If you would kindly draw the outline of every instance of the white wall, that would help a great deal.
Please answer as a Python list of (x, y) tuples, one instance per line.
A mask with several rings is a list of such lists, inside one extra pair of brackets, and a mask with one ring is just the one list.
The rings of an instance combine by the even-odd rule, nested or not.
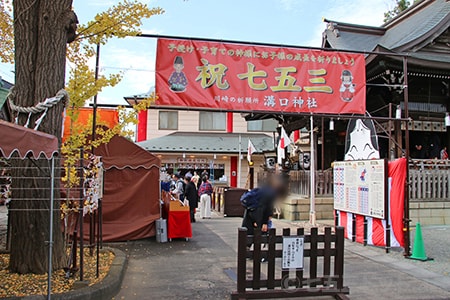
[[(187, 132), (199, 132), (199, 111), (178, 111), (178, 130), (159, 130), (159, 110), (153, 109), (149, 109), (147, 116), (147, 139), (151, 139), (162, 136), (170, 134), (176, 131)], [(247, 133), (247, 123), (243, 117), (238, 113), (233, 113), (233, 132), (238, 133)], [(224, 131), (210, 131), (216, 133), (221, 132), (226, 133), (225, 129)], [(250, 133), (259, 133), (253, 131)], [(269, 132), (261, 132), (266, 134)], [(209, 132), (207, 131), (200, 131), (203, 132)]]

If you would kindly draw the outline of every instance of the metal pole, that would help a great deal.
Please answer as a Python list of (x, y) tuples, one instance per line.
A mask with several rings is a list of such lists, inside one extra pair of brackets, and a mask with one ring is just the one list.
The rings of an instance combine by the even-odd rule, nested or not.
[(249, 189), (253, 189), (254, 187), (254, 169), (253, 167), (249, 167), (249, 179), (250, 177)]
[(251, 45), (262, 46), (277, 47), (300, 49), (320, 50), (328, 52), (336, 52), (353, 53), (362, 54), (369, 55), (367, 54), (384, 55), (393, 57), (397, 57), (410, 56), (406, 53), (397, 53), (378, 51), (363, 51), (343, 49), (333, 48), (329, 48), (315, 47), (294, 45), (284, 44), (279, 44), (258, 42), (244, 41), (235, 40), (217, 39), (212, 38), (190, 37), (174, 36), (170, 35), (148, 34), (140, 34), (135, 37), (156, 38), (184, 40), (198, 41), (213, 42), (235, 44)]
[(315, 208), (315, 163), (314, 130), (314, 121), (313, 116), (311, 113), (310, 120), (310, 153), (311, 151), (310, 158), (310, 224), (315, 225), (316, 221)]
[(324, 123), (324, 119), (322, 116), (321, 121), (321, 169), (322, 173), (324, 172), (325, 168), (325, 152), (324, 154), (325, 148), (324, 146), (325, 142), (325, 136)]
[[(391, 138), (392, 140), (392, 122), (390, 119), (388, 122), (389, 126), (388, 133), (388, 151), (387, 155), (389, 160), (392, 160), (395, 155), (394, 155), (392, 147), (393, 147), (392, 144), (393, 144)], [(392, 103), (390, 103), (388, 104), (389, 108), (389, 119), (393, 118), (392, 117)]]
[[(329, 118), (346, 120), (357, 119), (367, 119), (379, 121), (389, 121), (389, 117), (383, 117), (371, 116), (356, 114), (349, 115), (347, 114), (318, 113), (315, 113), (315, 117), (324, 117)], [(224, 109), (202, 108), (197, 107), (193, 108), (186, 107), (170, 106), (163, 106), (153, 105), (148, 108), (151, 109), (155, 109), (192, 111), (222, 112), (227, 112), (231, 111), (235, 113), (249, 113), (249, 110), (234, 110)], [(310, 115), (310, 112), (278, 112), (272, 114), (274, 115), (287, 116), (306, 117)], [(97, 107), (114, 108), (120, 107), (127, 108), (133, 108), (133, 105), (111, 104), (97, 104)], [(252, 114), (266, 114), (267, 116), (267, 111), (252, 110)], [(395, 120), (403, 121), (407, 121), (406, 118), (397, 119)], [(89, 104), (89, 106), (93, 106), (93, 104)]]
[(51, 182), (50, 183), (50, 205), (49, 236), (49, 241), (48, 264), (48, 284), (47, 299), (50, 300), (51, 298), (52, 282), (51, 284), (52, 268), (52, 261), (53, 239), (53, 219), (54, 211), (53, 213), (54, 203), (54, 172), (55, 166), (54, 157), (52, 157), (51, 162), (50, 178)]
[(241, 145), (242, 143), (241, 138), (242, 138), (240, 133), (239, 136), (239, 149), (238, 164), (237, 185), (238, 188), (240, 188), (241, 171)]
[[(94, 141), (96, 137), (96, 131), (95, 133), (96, 126), (97, 106), (97, 97), (98, 93), (96, 93), (93, 98), (93, 119), (92, 132), (92, 136), (91, 140)], [(97, 82), (99, 74), (99, 69), (100, 49), (100, 43), (97, 44), (96, 54), (96, 58), (95, 75), (95, 82)], [(94, 155), (94, 148), (92, 148), (92, 152)]]
[[(95, 213), (94, 211), (94, 215), (90, 214), (89, 219), (89, 243), (90, 255), (92, 256), (93, 254), (93, 250), (95, 237), (95, 232), (96, 222)], [(96, 129), (97, 107), (97, 99), (98, 93), (96, 93), (93, 98), (93, 119), (92, 132), (92, 136), (91, 140), (94, 141), (96, 138)], [(100, 43), (97, 43), (96, 55), (95, 76), (95, 82), (97, 82), (99, 74), (99, 70), (100, 48)], [(98, 276), (98, 252), (97, 254), (97, 278)], [(91, 150), (93, 155), (95, 153), (95, 149), (93, 146)]]
[(404, 103), (405, 117), (407, 120), (405, 123), (405, 146), (406, 168), (405, 194), (404, 213), (404, 229), (405, 237), (404, 235), (405, 243), (404, 256), (411, 256), (410, 233), (410, 223), (409, 208), (410, 204), (409, 191), (409, 161), (410, 157), (409, 140), (409, 115), (408, 100), (409, 102), (408, 93), (408, 85), (407, 62), (407, 58), (405, 55), (403, 59), (404, 87)]
[(79, 234), (80, 244), (80, 281), (83, 281), (84, 277), (84, 243), (83, 220), (83, 209), (84, 199), (83, 187), (84, 183), (83, 176), (84, 176), (83, 171), (83, 163), (84, 149), (80, 148), (79, 174), (80, 178), (79, 179), (79, 198), (80, 196), (79, 203), (79, 221), (80, 231), (79, 229), (80, 235)]

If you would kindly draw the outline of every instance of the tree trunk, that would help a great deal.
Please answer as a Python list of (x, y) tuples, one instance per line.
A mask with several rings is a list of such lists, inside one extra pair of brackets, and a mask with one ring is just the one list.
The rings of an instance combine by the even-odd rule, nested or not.
[[(66, 45), (68, 38), (68, 26), (71, 13), (72, 0), (13, 0), (14, 14), (15, 58), (15, 104), (22, 106), (32, 106), (46, 98), (53, 97), (60, 89), (64, 88), (66, 55)], [(13, 189), (10, 218), (11, 218), (11, 252), (9, 269), (13, 272), (41, 274), (47, 272), (48, 256), (49, 224), (49, 204), (50, 181), (24, 179), (12, 183)], [(53, 258), (52, 262), (54, 269), (60, 269), (64, 266), (65, 254), (59, 209), (59, 201), (55, 201)], [(61, 102), (48, 110), (47, 114), (40, 125), (39, 130), (57, 136), (60, 140), (62, 128), (62, 113), (65, 105)], [(37, 164), (42, 170), (35, 167), (31, 170), (32, 164), (28, 161), (19, 162), (21, 167), (31, 167), (27, 170), (16, 171), (15, 178), (36, 176), (40, 172), (49, 172), (49, 161), (38, 159)], [(28, 116), (24, 114), (19, 114), (19, 124), (25, 124)], [(31, 117), (29, 126), (33, 129), (35, 120), (40, 117), (40, 113)], [(55, 183), (55, 198), (59, 199), (59, 182)], [(55, 169), (60, 170), (58, 161)], [(17, 199), (39, 199), (37, 200), (19, 200)], [(55, 174), (59, 178), (59, 171)]]

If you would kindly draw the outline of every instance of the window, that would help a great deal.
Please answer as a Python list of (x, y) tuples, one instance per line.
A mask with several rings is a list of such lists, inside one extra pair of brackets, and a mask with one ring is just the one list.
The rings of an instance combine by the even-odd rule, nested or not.
[(226, 113), (218, 112), (200, 112), (199, 117), (199, 130), (208, 131), (222, 131), (226, 130)]
[(160, 111), (159, 114), (159, 129), (162, 130), (178, 130), (178, 111)]
[(276, 131), (277, 125), (278, 127), (278, 123), (276, 120), (272, 119), (265, 119), (267, 120), (262, 120), (248, 121), (247, 124), (247, 130), (250, 131), (254, 131), (271, 132)]

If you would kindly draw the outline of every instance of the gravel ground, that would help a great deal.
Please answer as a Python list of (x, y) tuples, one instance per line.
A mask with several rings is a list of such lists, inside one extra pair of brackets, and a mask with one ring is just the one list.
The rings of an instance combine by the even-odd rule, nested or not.
[[(407, 260), (413, 264), (419, 266), (427, 270), (446, 276), (450, 276), (450, 227), (448, 224), (443, 226), (422, 226), (422, 235), (427, 256), (434, 259), (433, 260), (427, 261)], [(402, 249), (394, 249), (387, 255), (400, 259), (404, 259)], [(412, 228), (411, 235), (411, 245), (414, 246), (415, 228)], [(383, 251), (380, 248), (376, 250)]]
[[(427, 261), (420, 261), (411, 259), (407, 259), (407, 262), (435, 273), (444, 275), (445, 276), (450, 276), (450, 225), (437, 226), (422, 226), (422, 235), (427, 256), (434, 259)], [(403, 254), (403, 248), (392, 248), (390, 253), (386, 254), (384, 248), (370, 246), (366, 246), (373, 250), (396, 259), (405, 261), (406, 260)], [(306, 231), (312, 226), (307, 222), (294, 222), (283, 220), (274, 220), (277, 227), (282, 228), (284, 224), (289, 224), (291, 228), (300, 227), (305, 227)], [(332, 226), (333, 220), (324, 221), (320, 220), (318, 222), (319, 231), (326, 226)], [(412, 250), (413, 252), (414, 239), (416, 231), (415, 227), (411, 227), (411, 240)]]

